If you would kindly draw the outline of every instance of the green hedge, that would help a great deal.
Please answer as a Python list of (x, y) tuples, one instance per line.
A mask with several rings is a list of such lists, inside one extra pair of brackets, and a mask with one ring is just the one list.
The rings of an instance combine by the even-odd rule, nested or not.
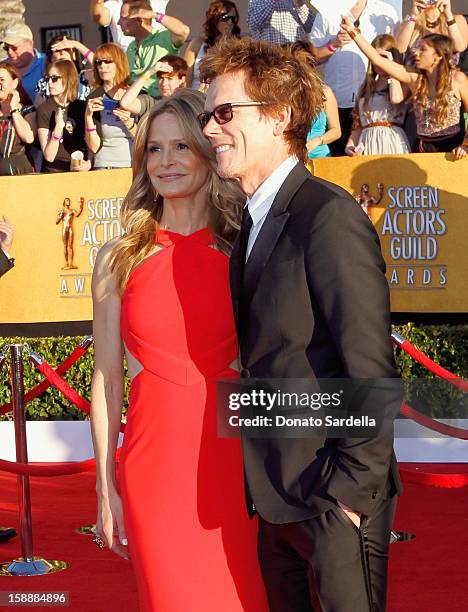
[[(88, 417), (73, 405), (54, 387), (50, 387), (45, 393), (27, 404), (27, 418), (33, 420), (83, 420)], [(82, 337), (17, 338), (0, 338), (0, 346), (9, 343), (28, 343), (29, 347), (46, 360), (52, 367), (56, 367), (66, 359), (83, 339)], [(94, 351), (92, 345), (82, 358), (68, 370), (64, 377), (67, 382), (81, 395), (89, 400), (94, 361)], [(24, 358), (24, 379), (25, 389), (29, 390), (44, 379), (29, 359)], [(9, 376), (9, 368), (5, 363), (0, 373), (0, 406), (11, 400), (11, 390)], [(0, 420), (11, 419), (11, 413), (0, 417)], [(129, 382), (126, 377), (126, 398), (128, 393)]]
[[(393, 328), (401, 334), (432, 359), (456, 375), (468, 378), (468, 325), (425, 326), (410, 323)], [(56, 390), (52, 388), (27, 405), (27, 418), (37, 420), (82, 420), (87, 416), (73, 406)], [(32, 350), (38, 353), (53, 366), (60, 364), (82, 340), (82, 337), (59, 337), (55, 338), (4, 338), (0, 340), (0, 347), (9, 342), (28, 342)], [(440, 393), (436, 388), (435, 393), (440, 395), (437, 404), (444, 405), (443, 414), (438, 410), (425, 405), (424, 397), (412, 397), (414, 406), (436, 416), (468, 416), (464, 411), (465, 399), (462, 394), (442, 381), (440, 385)], [(93, 347), (68, 371), (65, 377), (71, 386), (80, 394), (89, 399), (93, 366)], [(403, 379), (422, 378), (434, 378), (430, 373), (398, 348), (396, 354), (398, 366)], [(0, 373), (0, 406), (10, 400), (9, 369), (5, 364)], [(25, 359), (25, 388), (30, 389), (42, 380), (42, 376), (29, 361)], [(0, 420), (11, 419), (11, 415), (0, 416)], [(126, 398), (128, 393), (128, 380), (126, 380)]]

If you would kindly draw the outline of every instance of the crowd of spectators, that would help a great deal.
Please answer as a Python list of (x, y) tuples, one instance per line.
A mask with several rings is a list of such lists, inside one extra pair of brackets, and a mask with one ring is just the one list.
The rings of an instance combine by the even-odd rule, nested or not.
[[(82, 42), (60, 35), (50, 41), (44, 55), (35, 48), (31, 30), (24, 22), (10, 25), (0, 38), (8, 59), (0, 63), (0, 175), (131, 167), (133, 141), (140, 117), (162, 97), (171, 96), (177, 88), (190, 87), (205, 92), (209, 86), (199, 71), (200, 61), (223, 36), (241, 36), (239, 11), (234, 1), (211, 1), (198, 34), (190, 36), (189, 26), (166, 12), (168, 0), (90, 0), (90, 12), (96, 23), (109, 28), (113, 42), (103, 44), (93, 51)], [(468, 27), (464, 15), (453, 15), (450, 0), (414, 0), (410, 13), (401, 22), (392, 3), (385, 0), (357, 0), (347, 14), (333, 19), (328, 14), (318, 13), (309, 0), (250, 0), (247, 13), (248, 35), (275, 44), (290, 45), (316, 67), (323, 79), (323, 103), (306, 137), (309, 158), (343, 155), (401, 154), (411, 152), (453, 152), (457, 160), (468, 153), (463, 113), (468, 111), (468, 78), (461, 68), (468, 43)]]

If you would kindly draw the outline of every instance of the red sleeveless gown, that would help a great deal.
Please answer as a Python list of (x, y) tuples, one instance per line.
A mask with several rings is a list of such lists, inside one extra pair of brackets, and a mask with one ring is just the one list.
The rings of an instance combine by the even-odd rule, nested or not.
[(215, 379), (238, 376), (229, 366), (237, 354), (237, 343), (229, 287), (228, 257), (211, 247), (215, 239), (206, 227), (188, 236), (162, 230), (158, 231), (157, 240), (164, 248), (148, 258), (132, 273), (122, 297), (121, 333), (127, 349), (145, 368), (132, 380), (126, 429), (119, 469), (126, 532), (137, 581), (141, 612), (266, 612), (268, 608), (256, 555), (257, 525), (247, 517), (244, 499), (243, 471), (240, 440), (217, 438)]

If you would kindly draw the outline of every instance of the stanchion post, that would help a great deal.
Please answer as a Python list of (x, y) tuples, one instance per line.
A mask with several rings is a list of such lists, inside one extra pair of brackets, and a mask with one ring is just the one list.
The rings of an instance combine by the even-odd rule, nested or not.
[[(22, 463), (28, 463), (27, 442), (26, 431), (24, 393), (24, 378), (23, 374), (24, 366), (22, 351), (23, 345), (19, 344), (10, 344), (11, 370), (12, 400), (14, 423), (16, 451), (16, 461)], [(31, 513), (30, 484), (28, 475), (17, 475), (20, 526), (22, 553), (24, 560), (30, 562), (33, 558), (32, 524)]]
[[(43, 558), (33, 556), (32, 524), (29, 474), (17, 475), (18, 487), (19, 511), (22, 557), (0, 564), (0, 576), (29, 576), (49, 574), (64, 570), (68, 567), (68, 563), (60, 560), (47, 560)], [(15, 433), (16, 455), (16, 461), (27, 465), (28, 459), (25, 414), (25, 399), (23, 369), (24, 371), (23, 348), (29, 349), (28, 345), (16, 344), (10, 344), (12, 400)]]

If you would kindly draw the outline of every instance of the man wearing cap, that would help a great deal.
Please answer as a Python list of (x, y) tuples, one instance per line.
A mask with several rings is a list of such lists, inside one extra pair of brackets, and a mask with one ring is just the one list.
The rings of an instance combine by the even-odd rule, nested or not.
[(34, 47), (32, 31), (25, 23), (17, 23), (7, 27), (4, 32), (1, 42), (8, 55), (8, 60), (18, 72), (21, 78), (21, 82), (32, 102), (34, 102), (36, 85), (45, 72), (46, 60), (45, 54), (38, 52)]

